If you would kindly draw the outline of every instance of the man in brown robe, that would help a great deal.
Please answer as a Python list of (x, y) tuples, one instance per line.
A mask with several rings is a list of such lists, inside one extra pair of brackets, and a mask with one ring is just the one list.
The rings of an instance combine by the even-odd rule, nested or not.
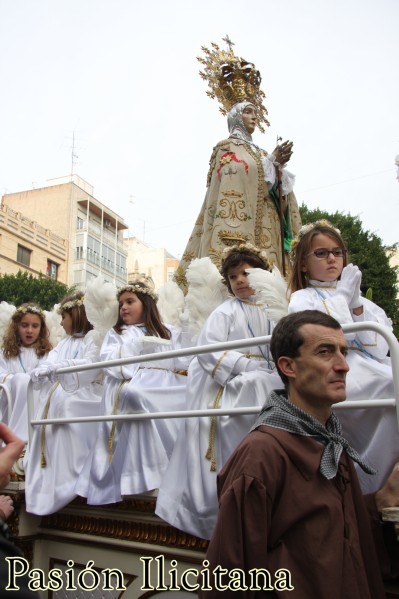
[(305, 311), (289, 315), (281, 320), (274, 330), (271, 343), (271, 353), (287, 390), (271, 393), (253, 429), (234, 452), (218, 477), (219, 515), (206, 557), (209, 562), (207, 575), (201, 574), (199, 581), (203, 588), (198, 596), (210, 598), (221, 592), (227, 593), (226, 597), (275, 597), (301, 599), (384, 599), (383, 575), (392, 578), (399, 575), (399, 545), (391, 524), (381, 524), (379, 512), (385, 507), (399, 506), (399, 462), (395, 467), (383, 488), (373, 495), (362, 496), (353, 461), (369, 473), (373, 472), (342, 436), (339, 421), (331, 409), (332, 404), (346, 400), (345, 377), (349, 368), (345, 359), (348, 349), (340, 324), (329, 316), (316, 311)]

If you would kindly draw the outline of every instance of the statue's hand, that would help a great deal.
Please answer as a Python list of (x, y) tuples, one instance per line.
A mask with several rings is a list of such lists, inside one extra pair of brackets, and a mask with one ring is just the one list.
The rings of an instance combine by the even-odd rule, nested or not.
[(292, 152), (293, 142), (287, 141), (277, 146), (273, 152), (275, 159), (275, 161), (281, 165), (285, 165), (289, 161), (293, 151)]

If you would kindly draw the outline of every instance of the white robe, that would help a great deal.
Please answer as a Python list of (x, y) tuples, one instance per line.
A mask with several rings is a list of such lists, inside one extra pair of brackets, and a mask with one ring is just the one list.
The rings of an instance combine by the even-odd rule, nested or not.
[[(385, 482), (399, 456), (399, 430), (394, 407), (380, 409), (376, 408), (357, 410), (338, 410), (337, 414), (342, 424), (344, 435), (367, 463), (377, 469), (377, 475), (369, 475), (359, 468), (357, 470), (363, 492), (370, 493), (379, 489)], [(362, 331), (346, 335), (350, 351), (347, 359), (350, 369), (347, 375), (347, 399), (351, 401), (394, 397), (391, 363), (387, 357), (388, 345), (382, 336), (372, 331)], [(376, 322), (392, 330), (391, 322), (382, 309), (366, 298), (362, 297), (363, 315), (357, 316), (352, 313), (342, 295), (336, 293), (336, 282), (328, 282), (310, 281), (311, 287), (294, 292), (291, 297), (289, 307), (290, 313), (308, 309), (318, 310), (330, 314), (342, 325), (365, 321)]]
[[(41, 357), (37, 356), (35, 349), (31, 347), (21, 347), (19, 356), (12, 358), (5, 358), (3, 352), (0, 352), (0, 382), (6, 385), (12, 400), (12, 407), (10, 415), (8, 412), (8, 405), (5, 393), (1, 393), (0, 406), (0, 415), (1, 421), (8, 425), (17, 436), (27, 443), (28, 437), (27, 387), (30, 380), (30, 372), (46, 359), (46, 355)], [(38, 394), (34, 391), (34, 412), (37, 407), (37, 400)]]
[[(25, 459), (25, 490), (26, 508), (28, 512), (40, 515), (50, 514), (62, 508), (76, 497), (74, 488), (79, 475), (96, 437), (97, 423), (72, 423), (63, 425), (35, 426), (31, 445)], [(100, 414), (101, 398), (101, 386), (96, 381), (99, 375), (99, 370), (88, 370), (60, 376), (61, 382), (51, 383), (45, 380), (41, 385), (39, 403), (36, 418), (43, 418), (48, 407), (48, 418), (58, 418), (78, 416), (95, 416)], [(62, 362), (63, 367), (89, 364), (99, 361), (99, 351), (93, 340), (91, 331), (84, 337), (66, 337), (50, 352), (47, 359), (42, 365), (47, 363), (56, 364)], [(47, 464), (42, 467), (43, 452)]]
[[(98, 505), (112, 503), (122, 500), (122, 496), (137, 494), (158, 488), (173, 449), (179, 423), (178, 419), (158, 419), (138, 422), (119, 422), (115, 425), (111, 422), (101, 423), (97, 440), (76, 486), (76, 492), (80, 495), (86, 497), (89, 504)], [(118, 414), (183, 410), (185, 406), (186, 373), (177, 373), (188, 368), (189, 358), (168, 359), (132, 364), (121, 367), (105, 368), (106, 376), (102, 401), (102, 412), (106, 414)], [(101, 351), (101, 360), (110, 360), (129, 357), (136, 355), (180, 349), (182, 344), (182, 333), (172, 325), (165, 325), (172, 334), (171, 343), (143, 342), (145, 327), (138, 325), (131, 325), (123, 328), (122, 334), (118, 334), (112, 329), (106, 334)]]
[[(256, 414), (236, 417), (224, 416), (212, 418), (208, 417), (188, 418), (181, 427), (172, 457), (159, 490), (156, 508), (156, 514), (175, 527), (203, 538), (210, 538), (216, 519), (218, 508), (216, 481), (217, 474), (235, 448), (250, 429), (256, 418)], [(251, 406), (262, 406), (271, 389), (284, 387), (277, 372), (270, 372), (266, 369), (269, 356), (269, 347), (254, 346), (240, 351), (236, 350), (206, 354), (196, 357), (192, 362), (189, 369), (187, 391), (187, 409), (228, 408)], [(198, 345), (237, 340), (270, 334), (271, 326), (262, 307), (251, 302), (242, 302), (235, 298), (224, 301), (207, 319), (198, 340)], [(206, 457), (211, 434), (213, 438), (214, 466), (215, 470), (211, 470), (211, 461)], [(258, 369), (248, 372), (242, 372), (243, 356), (251, 355), (243, 361)]]

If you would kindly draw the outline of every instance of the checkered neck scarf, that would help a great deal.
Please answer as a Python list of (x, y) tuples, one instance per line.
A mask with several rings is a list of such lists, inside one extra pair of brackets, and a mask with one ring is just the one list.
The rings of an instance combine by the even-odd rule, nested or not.
[(376, 471), (365, 463), (357, 452), (353, 449), (342, 435), (341, 423), (333, 412), (324, 427), (318, 420), (289, 401), (285, 391), (272, 391), (251, 430), (261, 425), (265, 425), (285, 430), (293, 434), (312, 437), (323, 443), (325, 447), (320, 464), (320, 472), (328, 480), (336, 476), (340, 457), (344, 449), (348, 456), (354, 461), (368, 474), (376, 474)]

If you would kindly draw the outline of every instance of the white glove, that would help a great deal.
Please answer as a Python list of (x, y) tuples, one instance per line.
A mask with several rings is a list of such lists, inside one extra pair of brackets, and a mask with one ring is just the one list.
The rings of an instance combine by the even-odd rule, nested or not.
[(360, 307), (363, 305), (361, 297), (361, 290), (360, 290), (362, 278), (362, 274), (358, 267), (353, 265), (351, 265), (355, 270), (356, 268), (356, 279), (354, 285), (354, 290), (352, 300), (349, 305), (349, 308), (352, 310), (356, 308)]
[(252, 359), (243, 356), (239, 358), (234, 366), (233, 373), (236, 374), (240, 374), (244, 372), (251, 372), (261, 370), (268, 370), (267, 363), (263, 361)]
[(358, 267), (352, 264), (348, 264), (343, 270), (341, 274), (341, 277), (337, 284), (337, 292), (344, 297), (349, 307), (353, 301), (359, 301), (353, 296), (358, 289), (357, 296), (358, 298), (360, 291), (360, 285), (362, 274)]
[(42, 381), (46, 379), (52, 379), (50, 378), (54, 373), (55, 369), (55, 365), (51, 364), (46, 364), (48, 365), (43, 365), (36, 368), (31, 372), (31, 379), (34, 384)]

